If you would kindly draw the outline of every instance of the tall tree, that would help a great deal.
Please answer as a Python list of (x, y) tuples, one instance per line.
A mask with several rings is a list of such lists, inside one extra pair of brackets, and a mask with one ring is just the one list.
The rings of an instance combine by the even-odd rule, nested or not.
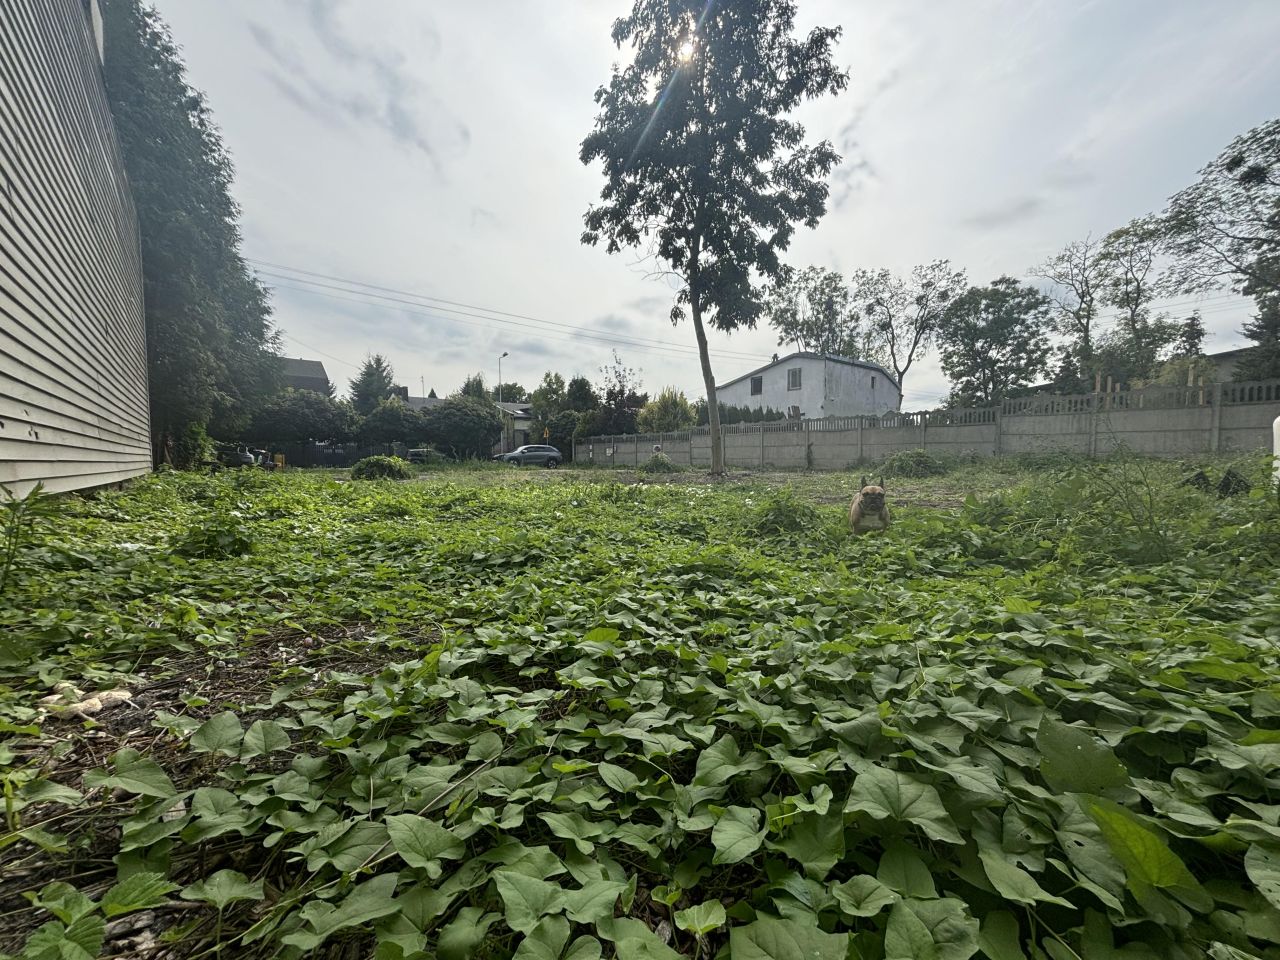
[(600, 368), (603, 375), (599, 390), (601, 401), (598, 407), (591, 412), (584, 428), (592, 435), (635, 433), (638, 413), (648, 402), (648, 395), (642, 391), (637, 371), (626, 366), (615, 351), (612, 356), (612, 362)]
[(840, 28), (816, 28), (803, 40), (794, 35), (796, 7), (793, 0), (747, 0), (731, 3), (708, 3), (703, 0), (634, 0), (632, 12), (616, 21), (611, 35), (618, 46), (631, 45), (632, 62), (615, 68), (608, 84), (597, 91), (598, 116), (580, 151), (583, 163), (602, 161), (606, 181), (599, 204), (585, 213), (584, 243), (605, 242), (610, 253), (644, 245), (682, 285), (670, 315), (675, 324), (688, 312), (692, 320), (711, 417), (712, 474), (723, 473), (723, 456), (706, 324), (726, 332), (754, 325), (762, 307), (754, 277), (776, 278), (781, 270), (779, 252), (787, 248), (798, 221), (814, 227), (826, 209), (827, 176), (839, 158), (829, 141), (806, 147), (803, 127), (788, 116), (803, 100), (843, 89), (849, 79), (833, 62), (832, 49)]
[(1242, 358), (1235, 371), (1235, 379), (1241, 381), (1260, 380), (1280, 377), (1280, 294), (1258, 298), (1259, 312), (1242, 330), (1245, 336), (1254, 341), (1255, 347)]
[(482, 373), (477, 373), (466, 378), (462, 386), (454, 396), (464, 396), (482, 400), (489, 399), (489, 392), (486, 387)]
[(1195, 310), (1178, 326), (1178, 336), (1174, 351), (1174, 356), (1185, 357), (1198, 357), (1203, 355), (1203, 344), (1206, 334), (1201, 315), (1199, 310)]
[(1031, 271), (1033, 275), (1049, 283), (1048, 296), (1054, 308), (1053, 314), (1055, 330), (1070, 340), (1063, 357), (1063, 369), (1073, 371), (1073, 378), (1080, 380), (1091, 379), (1094, 371), (1094, 352), (1095, 328), (1104, 276), (1104, 267), (1100, 254), (1100, 243), (1089, 237), (1081, 241), (1074, 241)]
[(816, 267), (808, 267), (799, 271), (789, 269), (770, 289), (765, 308), (771, 325), (778, 332), (778, 346), (793, 344), (800, 350), (855, 359), (878, 360), (874, 334), (853, 308), (848, 288), (841, 273)]
[(1137, 220), (1107, 235), (1099, 246), (1097, 257), (1097, 286), (1099, 303), (1116, 309), (1120, 323), (1133, 329), (1149, 316), (1156, 292), (1158, 278), (1155, 265), (1160, 253), (1161, 237), (1154, 218), (1146, 217)]
[(499, 440), (503, 430), (503, 419), (497, 407), (487, 399), (458, 394), (435, 406), (428, 408), (423, 415), (427, 439), (438, 448), (449, 452), (457, 458), (487, 458), (493, 445)]
[(662, 433), (683, 430), (696, 424), (696, 410), (681, 391), (672, 386), (668, 386), (659, 392), (657, 396), (642, 407), (637, 415), (637, 429), (643, 433)]
[(366, 443), (377, 444), (403, 443), (411, 445), (419, 441), (427, 432), (423, 418), (406, 404), (400, 396), (390, 396), (380, 401), (374, 409), (361, 422), (359, 431), (361, 439)]
[(1160, 254), (1161, 236), (1155, 218), (1138, 219), (1106, 236), (1100, 245), (1097, 259), (1099, 266), (1099, 302), (1118, 311), (1115, 328), (1097, 340), (1095, 371), (1120, 383), (1151, 379), (1180, 334), (1178, 326), (1163, 314), (1153, 314), (1152, 307), (1158, 284), (1156, 264)]
[(267, 442), (341, 441), (348, 439), (355, 429), (354, 412), (350, 407), (318, 392), (287, 388), (280, 393), (265, 400), (254, 413), (245, 435), (257, 441)]
[(178, 47), (158, 13), (138, 0), (103, 0), (105, 58), (103, 70), (109, 103), (138, 213), (145, 296), (153, 448), (157, 462), (178, 459), (192, 432), (232, 437), (245, 427), (254, 408), (278, 389), (282, 372), (267, 294), (241, 256), (240, 210), (230, 195), (234, 169), (202, 95), (188, 84)]
[(600, 406), (600, 399), (590, 381), (585, 376), (575, 375), (568, 383), (565, 395), (565, 405), (568, 409), (581, 413), (593, 411)]
[(952, 400), (958, 405), (990, 406), (1032, 383), (1045, 372), (1052, 351), (1048, 340), (1049, 302), (1038, 291), (1007, 276), (1002, 276), (986, 287), (972, 287), (949, 305), (940, 328), (939, 339), (942, 368), (952, 382)]
[(1280, 117), (1265, 122), (1234, 139), (1219, 156), (1201, 170), (1197, 181), (1171, 197), (1158, 222), (1171, 262), (1169, 272), (1171, 289), (1182, 292), (1196, 292), (1223, 286), (1261, 298), (1280, 291)]
[(489, 398), (495, 401), (499, 400), (509, 403), (517, 403), (527, 401), (529, 396), (528, 391), (520, 384), (516, 382), (507, 382), (496, 385), (489, 390)]
[(908, 279), (899, 278), (886, 269), (876, 271), (858, 270), (851, 279), (851, 298), (857, 311), (867, 324), (894, 372), (901, 402), (906, 375), (916, 360), (923, 356), (935, 339), (944, 313), (952, 301), (964, 292), (967, 282), (964, 271), (954, 269), (946, 259), (914, 267)]
[(357, 413), (363, 416), (370, 415), (382, 401), (392, 396), (395, 386), (393, 369), (382, 354), (374, 354), (367, 357), (359, 373), (350, 385), (350, 400)]
[(558, 373), (547, 371), (538, 387), (534, 389), (530, 397), (534, 415), (536, 419), (545, 423), (566, 407), (566, 391), (564, 378)]

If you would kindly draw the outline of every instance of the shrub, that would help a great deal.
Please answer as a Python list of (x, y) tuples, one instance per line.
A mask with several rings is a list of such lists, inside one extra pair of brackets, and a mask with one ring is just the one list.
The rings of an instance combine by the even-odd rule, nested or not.
[(491, 402), (467, 396), (457, 396), (425, 411), (426, 435), (433, 446), (451, 452), (458, 460), (472, 457), (487, 458), (491, 448), (502, 434), (503, 420), (498, 408)]
[(352, 467), (351, 476), (352, 480), (377, 480), (382, 479), (407, 480), (412, 476), (408, 463), (398, 457), (378, 456), (371, 456), (361, 460)]
[(647, 474), (667, 474), (679, 472), (679, 468), (666, 454), (659, 452), (653, 454), (646, 462), (639, 467), (640, 472)]
[(801, 532), (819, 525), (818, 511), (813, 505), (799, 498), (790, 487), (784, 487), (767, 493), (749, 515), (749, 528), (755, 534), (765, 536)]
[(216, 559), (226, 559), (245, 555), (251, 552), (253, 547), (252, 531), (238, 512), (220, 509), (209, 513), (192, 525), (187, 533), (175, 547), (176, 553), (193, 558)]
[(924, 478), (944, 475), (949, 472), (949, 466), (941, 459), (923, 450), (910, 450), (898, 452), (889, 456), (880, 464), (878, 469), (888, 476), (900, 478)]

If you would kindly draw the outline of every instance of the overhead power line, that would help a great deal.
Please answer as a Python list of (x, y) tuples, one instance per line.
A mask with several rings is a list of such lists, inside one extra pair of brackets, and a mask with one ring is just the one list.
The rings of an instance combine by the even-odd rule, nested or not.
[[(452, 316), (439, 316), (445, 313), (537, 331), (543, 337), (566, 331), (574, 336), (555, 338), (573, 340), (588, 339), (616, 346), (641, 349), (646, 347), (687, 356), (697, 356), (697, 350), (665, 340), (631, 335), (612, 335), (602, 333), (594, 329), (476, 305), (454, 300), (448, 300), (297, 268), (279, 267), (266, 261), (250, 261), (273, 269), (258, 269), (260, 275), (312, 288), (334, 291), (355, 296), (358, 302), (382, 301), (403, 306), (426, 307), (432, 311), (421, 315), (450, 322), (467, 323)], [(717, 356), (756, 362), (769, 359), (765, 355), (722, 350), (716, 350)], [(438, 307), (436, 303), (452, 304), (452, 307)], [(297, 289), (283, 284), (284, 289)], [(465, 325), (487, 326), (473, 323)]]
[[(528, 335), (535, 339), (560, 341), (582, 345), (584, 340), (593, 341), (672, 359), (676, 357), (683, 359), (697, 357), (696, 350), (675, 345), (661, 346), (642, 344), (588, 334), (571, 335), (540, 331)], [(276, 284), (279, 289), (287, 289), (335, 300), (354, 303), (369, 304), (369, 300), (343, 296), (303, 286), (293, 286), (289, 284)], [(498, 329), (488, 324), (400, 307), (402, 313), (492, 330)], [(720, 356), (745, 360), (757, 364), (768, 359), (762, 355), (721, 354)], [(495, 322), (503, 322), (494, 318)]]

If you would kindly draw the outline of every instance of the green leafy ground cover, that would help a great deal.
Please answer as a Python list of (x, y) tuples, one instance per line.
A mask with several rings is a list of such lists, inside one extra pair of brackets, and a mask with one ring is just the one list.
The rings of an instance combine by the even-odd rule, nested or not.
[[(18, 554), (0, 605), (0, 765), (7, 817), (0, 838), (0, 948), (22, 956), (497, 958), (730, 957), (741, 960), (1280, 957), (1280, 594), (1280, 519), (1268, 494), (1224, 501), (1173, 484), (1176, 469), (1136, 463), (1028, 472), (994, 465), (915, 483), (888, 536), (849, 538), (841, 525), (850, 476), (803, 477), (781, 493), (759, 480), (717, 485), (691, 474), (637, 486), (572, 472), (446, 472), (408, 483), (346, 482), (318, 475), (155, 476), (125, 492), (63, 501)], [(86, 692), (126, 686), (133, 699), (83, 719), (42, 714), (37, 702), (65, 680)], [(1007, 491), (942, 510), (972, 489)]]

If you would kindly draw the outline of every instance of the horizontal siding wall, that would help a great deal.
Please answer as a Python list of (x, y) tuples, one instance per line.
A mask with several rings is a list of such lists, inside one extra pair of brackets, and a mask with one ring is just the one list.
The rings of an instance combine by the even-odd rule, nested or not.
[(103, 88), (98, 47), (82, 0), (0, 0), (4, 12), (0, 19), (0, 484), (19, 494), (41, 481), (50, 491), (66, 491), (120, 481), (149, 471), (151, 464), (142, 281), (135, 215)]

